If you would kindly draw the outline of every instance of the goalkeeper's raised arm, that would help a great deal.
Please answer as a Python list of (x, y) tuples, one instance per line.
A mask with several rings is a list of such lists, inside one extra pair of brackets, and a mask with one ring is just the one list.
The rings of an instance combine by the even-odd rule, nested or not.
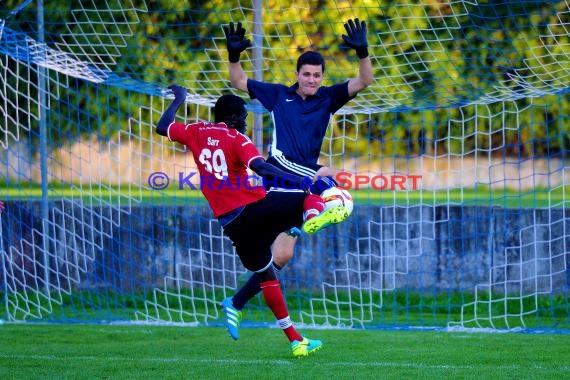
[[(369, 86), (373, 80), (373, 74), (372, 65), (368, 50), (367, 31), (366, 21), (357, 19), (349, 19), (344, 25), (347, 34), (341, 36), (347, 46), (354, 49), (359, 59), (359, 76), (348, 80), (348, 85), (349, 96), (354, 96), (359, 92)], [(248, 78), (240, 62), (240, 54), (252, 45), (250, 40), (245, 38), (246, 31), (239, 21), (236, 25), (232, 22), (223, 28), (226, 39), (226, 45), (228, 52), (230, 79), (232, 87), (248, 93)], [(299, 67), (297, 67), (297, 75), (299, 75)]]
[(347, 34), (342, 36), (345, 43), (350, 47), (355, 50), (360, 61), (359, 65), (359, 76), (349, 80), (348, 87), (350, 96), (354, 96), (359, 92), (371, 84), (373, 80), (373, 73), (371, 61), (368, 50), (367, 33), (367, 28), (365, 20), (361, 21), (357, 17), (354, 21), (351, 19), (347, 21), (344, 25)]
[(250, 46), (252, 45), (249, 40), (245, 39), (245, 30), (239, 21), (235, 27), (233, 22), (223, 27), (226, 39), (226, 45), (228, 52), (228, 57), (230, 64), (230, 80), (233, 87), (242, 91), (247, 92), (247, 77), (240, 63), (240, 54)]

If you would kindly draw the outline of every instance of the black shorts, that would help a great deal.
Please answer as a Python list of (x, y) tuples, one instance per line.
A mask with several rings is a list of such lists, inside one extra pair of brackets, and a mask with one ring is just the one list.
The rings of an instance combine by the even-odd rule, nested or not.
[(237, 218), (224, 227), (224, 232), (232, 241), (238, 255), (244, 267), (250, 271), (257, 272), (264, 270), (271, 264), (272, 260), (271, 246), (279, 234), (294, 227), (300, 227), (303, 222), (303, 202), (307, 195), (304, 191), (278, 190), (269, 191), (264, 199), (247, 205)]

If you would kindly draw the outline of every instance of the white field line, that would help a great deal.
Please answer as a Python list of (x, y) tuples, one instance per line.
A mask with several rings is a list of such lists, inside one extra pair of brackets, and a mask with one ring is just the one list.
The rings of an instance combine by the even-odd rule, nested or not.
[[(150, 363), (190, 363), (232, 365), (261, 365), (288, 366), (299, 362), (299, 359), (281, 360), (241, 360), (237, 359), (193, 358), (148, 357), (138, 358), (133, 358), (113, 356), (109, 357), (89, 356), (71, 356), (68, 354), (60, 356), (52, 355), (4, 355), (0, 354), (0, 359), (15, 360), (51, 361), (55, 360), (68, 361), (73, 360), (88, 361), (99, 360), (103, 359), (108, 361)], [(566, 372), (570, 372), (570, 366), (564, 365), (554, 367), (537, 365), (524, 366), (508, 365), (500, 365), (496, 366), (483, 363), (480, 365), (460, 365), (432, 364), (405, 362), (373, 361), (360, 362), (356, 361), (348, 361), (346, 362), (335, 362), (325, 363), (319, 362), (318, 366), (329, 367), (343, 367), (354, 368), (355, 366), (364, 367), (393, 368), (434, 369), (443, 369), (447, 370), (462, 369), (471, 369), (492, 368), (508, 370), (518, 370), (524, 368), (531, 368), (537, 370), (556, 370)]]

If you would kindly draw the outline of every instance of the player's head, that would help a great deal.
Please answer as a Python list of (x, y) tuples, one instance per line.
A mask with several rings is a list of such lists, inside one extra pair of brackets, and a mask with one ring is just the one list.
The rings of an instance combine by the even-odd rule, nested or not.
[(245, 105), (245, 101), (241, 98), (232, 94), (227, 94), (221, 96), (216, 102), (214, 109), (215, 122), (218, 123), (223, 122), (230, 128), (236, 129), (241, 133), (245, 133), (247, 125), (246, 120), (248, 114)]
[(297, 78), (297, 82), (299, 86), (297, 91), (303, 98), (315, 94), (321, 85), (325, 68), (325, 61), (320, 53), (312, 51), (308, 51), (299, 56), (297, 63), (297, 70), (296, 74)]

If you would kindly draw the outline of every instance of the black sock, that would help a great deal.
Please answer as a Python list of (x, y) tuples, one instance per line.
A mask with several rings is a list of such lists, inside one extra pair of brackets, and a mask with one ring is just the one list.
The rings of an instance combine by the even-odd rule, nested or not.
[[(255, 273), (253, 273), (248, 280), (236, 293), (232, 298), (232, 303), (234, 308), (240, 310), (254, 297), (261, 292), (260, 281), (259, 276)], [(277, 274), (282, 269), (279, 265), (273, 263), (274, 270)]]
[(247, 302), (261, 291), (260, 285), (260, 281), (259, 277), (256, 273), (252, 273), (252, 274), (248, 280), (236, 293), (232, 298), (232, 304), (236, 309), (241, 310)]

